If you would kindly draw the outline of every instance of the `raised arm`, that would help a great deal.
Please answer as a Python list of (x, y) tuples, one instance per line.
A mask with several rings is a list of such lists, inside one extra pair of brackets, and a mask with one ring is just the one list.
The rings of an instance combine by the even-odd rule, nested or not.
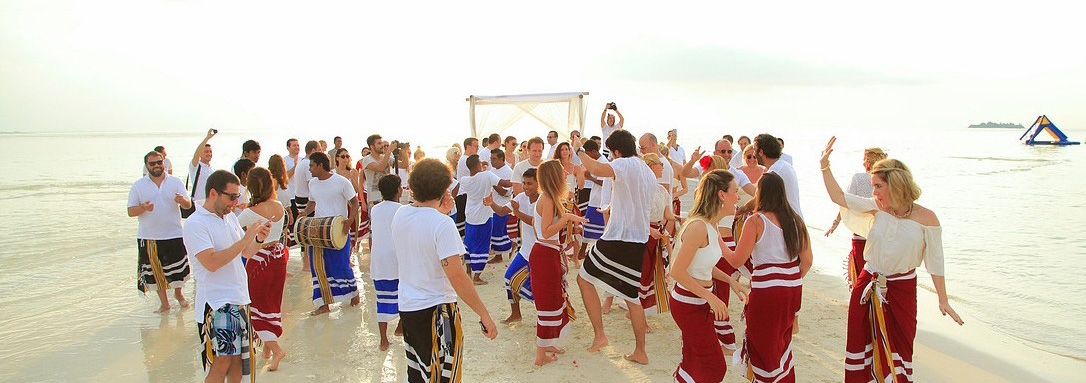
[(832, 147), (837, 137), (831, 137), (822, 153), (820, 161), (821, 170), (826, 190), (832, 202), (842, 207), (847, 207), (844, 193), (831, 172), (829, 158), (833, 150)]
[(700, 146), (693, 151), (688, 161), (683, 164), (680, 174), (684, 177), (689, 178), (698, 178), (699, 176), (698, 172), (693, 168), (694, 164), (702, 158), (703, 154)]
[(199, 162), (202, 152), (204, 148), (212, 136), (218, 133), (216, 129), (209, 129), (205, 137), (201, 142), (196, 148), (193, 155), (192, 159), (189, 166), (196, 167)]
[(577, 154), (581, 160), (583, 168), (598, 177), (613, 177), (615, 176), (613, 168), (608, 164), (599, 162), (580, 149), (580, 142), (574, 143)]
[(617, 108), (613, 109), (618, 118), (617, 126), (620, 128), (624, 128), (624, 118), (622, 114), (618, 111)]

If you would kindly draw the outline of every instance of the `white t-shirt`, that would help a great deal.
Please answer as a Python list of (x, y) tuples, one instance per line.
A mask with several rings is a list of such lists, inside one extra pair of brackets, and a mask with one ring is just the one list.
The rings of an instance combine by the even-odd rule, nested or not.
[(295, 197), (309, 198), (310, 195), (309, 182), (313, 177), (309, 168), (310, 161), (307, 157), (303, 157), (299, 161), (297, 165), (294, 178), (295, 192)]
[(399, 286), (398, 305), (401, 312), (417, 311), (446, 303), (453, 303), (457, 301), (457, 295), (441, 266), (441, 260), (451, 257), (465, 254), (466, 250), (452, 219), (433, 208), (404, 205), (397, 211), (392, 223), (391, 230), (398, 266)]
[[(186, 180), (189, 192), (195, 188), (195, 195), (187, 194), (185, 195), (191, 195), (193, 201), (202, 201), (206, 199), (206, 190), (205, 190), (207, 179), (214, 170), (207, 164), (202, 162), (198, 162), (197, 166), (189, 166), (189, 174), (187, 180)], [(193, 178), (196, 174), (198, 166), (199, 168), (199, 177), (194, 182)]]
[(183, 239), (192, 273), (198, 286), (195, 298), (196, 307), (195, 316), (196, 323), (203, 323), (203, 309), (206, 303), (216, 310), (226, 304), (246, 305), (250, 303), (246, 270), (240, 254), (214, 272), (207, 269), (196, 257), (201, 252), (210, 249), (221, 251), (237, 243), (244, 235), (235, 215), (229, 214), (221, 217), (205, 209), (201, 206), (197, 206), (196, 211), (188, 218), (184, 228)]
[(666, 187), (668, 191), (672, 190), (672, 186), (675, 181), (674, 176), (674, 170), (670, 163), (665, 160), (662, 167), (661, 177), (657, 178), (657, 183), (662, 185)]
[[(535, 231), (533, 225), (529, 225), (524, 221), (520, 221), (520, 233), (522, 243), (520, 253), (527, 262), (529, 258), (531, 250), (536, 241)], [(519, 205), (519, 212), (524, 215), (533, 216), (536, 205), (526, 193), (520, 193), (513, 198)]]
[[(471, 155), (465, 154), (460, 157), (457, 166), (455, 176), (458, 179), (464, 177), (470, 176), (470, 170), (466, 163), (467, 159)], [(460, 194), (463, 194), (463, 190), (461, 190)]]
[[(601, 127), (602, 136), (602, 140), (605, 141), (613, 132), (622, 128), (621, 125), (605, 125)], [(601, 150), (603, 150), (602, 147)]]
[(642, 159), (635, 157), (611, 159), (610, 165), (615, 174), (612, 191), (610, 220), (605, 227), (604, 232), (601, 238), (605, 240), (644, 243), (648, 241), (651, 204), (653, 200), (657, 185), (656, 177)]
[(368, 195), (371, 202), (375, 202), (383, 200), (377, 186), (380, 179), (382, 177), (389, 174), (389, 170), (387, 167), (381, 171), (376, 171), (369, 169), (369, 164), (378, 163), (379, 161), (372, 153), (363, 158), (362, 164), (365, 177), (365, 183), (364, 188)]
[(782, 152), (779, 159), (786, 162), (790, 165), (794, 164), (793, 163), (793, 160), (791, 155)]
[(546, 153), (544, 155), (543, 159), (553, 159), (555, 150), (558, 145), (557, 143), (554, 145), (548, 145), (546, 149)]
[(523, 160), (515, 165), (512, 172), (511, 182), (516, 183), (523, 183), (523, 174), (529, 169), (535, 169), (538, 167), (531, 164), (529, 160)]
[(392, 223), (397, 211), (402, 205), (394, 201), (383, 201), (373, 206), (370, 213), (372, 235), (370, 271), (372, 280), (389, 280), (398, 278), (398, 267), (394, 243), (392, 239)]
[(309, 185), (310, 197), (310, 202), (316, 202), (314, 213), (315, 218), (336, 216), (349, 217), (347, 207), (348, 202), (352, 199), (358, 198), (353, 186), (349, 180), (342, 176), (337, 174), (332, 174), (328, 179), (324, 180), (314, 177), (310, 181)]
[[(592, 185), (589, 197), (589, 206), (598, 207), (602, 207), (604, 191), (603, 184), (609, 177), (595, 177), (602, 182), (598, 185), (593, 182), (586, 180), (586, 184), (590, 184)], [(606, 157), (601, 155), (597, 161), (601, 163), (607, 163), (609, 162)]]
[[(277, 189), (278, 199), (281, 201), (288, 201), (283, 204), (289, 208), (289, 203), (295, 196), (296, 186), (294, 180), (294, 178), (298, 175), (296, 171), (295, 174), (288, 177), (285, 189)], [(289, 174), (290, 170), (295, 168), (296, 164), (295, 160), (288, 155), (283, 157), (286, 170)]]
[(491, 151), (492, 150), (487, 147), (482, 147), (478, 152), (480, 162), (484, 162), (489, 164), (491, 155)]
[(156, 185), (149, 177), (143, 177), (134, 182), (130, 190), (127, 203), (128, 207), (137, 206), (149, 201), (154, 205), (154, 209), (143, 213), (137, 216), (138, 222), (137, 239), (143, 239), (164, 240), (182, 237), (182, 227), (179, 206), (175, 201), (176, 194), (180, 194), (186, 198), (190, 197), (183, 183), (178, 177), (166, 174), (160, 186)]
[(483, 197), (491, 193), (498, 194), (493, 188), (501, 179), (492, 172), (482, 171), (473, 176), (464, 177), (460, 178), (460, 194), (467, 193), (467, 200), (465, 210), (465, 222), (474, 225), (480, 225), (486, 223), (493, 215), (493, 210), (483, 204)]
[(771, 167), (767, 169), (767, 172), (773, 172), (781, 176), (784, 183), (787, 198), (789, 203), (795, 212), (802, 218), (803, 214), (801, 209), (799, 191), (799, 185), (797, 176), (791, 164), (782, 160), (777, 160)]
[[(494, 174), (503, 180), (511, 181), (513, 170), (508, 165), (504, 165), (500, 168), (490, 168), (490, 172)], [(507, 205), (509, 202), (513, 194), (512, 188), (507, 188), (506, 192), (504, 195), (494, 192), (493, 195), (494, 203), (498, 205)]]
[(686, 159), (686, 154), (684, 148), (678, 145), (674, 148), (669, 148), (669, 158), (674, 161), (680, 164), (685, 163)]

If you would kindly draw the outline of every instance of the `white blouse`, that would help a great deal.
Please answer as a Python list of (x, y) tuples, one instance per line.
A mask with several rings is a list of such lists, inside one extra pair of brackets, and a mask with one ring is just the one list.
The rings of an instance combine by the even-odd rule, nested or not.
[(922, 262), (930, 275), (944, 275), (944, 260), (940, 226), (925, 226), (914, 220), (899, 218), (878, 209), (874, 199), (845, 193), (847, 208), (841, 208), (842, 220), (848, 228), (857, 234), (867, 238), (864, 253), (864, 258), (868, 265), (878, 273), (889, 275), (907, 272), (918, 267)]

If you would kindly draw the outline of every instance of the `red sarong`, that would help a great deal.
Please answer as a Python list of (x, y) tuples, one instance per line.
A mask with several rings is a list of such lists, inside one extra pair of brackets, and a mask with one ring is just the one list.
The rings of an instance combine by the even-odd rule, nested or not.
[(557, 347), (561, 339), (568, 333), (570, 321), (576, 318), (571, 304), (568, 299), (566, 282), (564, 277), (567, 270), (559, 249), (553, 245), (538, 242), (532, 247), (529, 259), (529, 273), (532, 292), (537, 313), (537, 347)]
[[(729, 318), (722, 321), (714, 321), (714, 326), (719, 345), (733, 351), (736, 350), (734, 330)], [(713, 279), (713, 285), (714, 294), (726, 304), (730, 306), (729, 302), (731, 293), (731, 289), (728, 283)], [(723, 256), (717, 262), (716, 267), (733, 278), (738, 279), (740, 274)], [(733, 237), (723, 237), (722, 240), (728, 248), (734, 251), (736, 246)]]
[(285, 282), (288, 257), (287, 248), (280, 243), (276, 243), (260, 250), (246, 262), (246, 270), (248, 278), (248, 287), (251, 302), (250, 306), (253, 329), (261, 341), (277, 341), (283, 331), (281, 309)]
[(849, 304), (845, 362), (845, 383), (873, 381), (903, 383), (912, 381), (912, 367), (913, 345), (916, 333), (916, 317), (917, 313), (916, 292), (917, 284), (915, 270), (904, 273), (881, 277), (864, 268), (860, 273), (854, 286)]
[(673, 374), (676, 382), (686, 383), (719, 382), (723, 380), (727, 370), (727, 364), (722, 350), (716, 342), (714, 326), (714, 316), (707, 301), (690, 292), (676, 283), (669, 297), (670, 302), (671, 314), (681, 332), (682, 348), (682, 357), (676, 370)]
[(353, 227), (356, 233), (355, 240), (360, 240), (368, 237), (371, 230), (371, 223), (369, 214), (368, 195), (364, 190), (363, 193), (358, 195), (359, 204), (361, 208), (358, 217), (355, 228)]
[(847, 279), (849, 283), (849, 288), (852, 289), (856, 288), (856, 283), (858, 276), (863, 270), (866, 263), (863, 256), (864, 248), (866, 244), (866, 239), (860, 238), (855, 235), (852, 239), (852, 247), (848, 257), (848, 263), (847, 267), (848, 271)]
[[(666, 278), (666, 262), (664, 258), (664, 251), (668, 238), (659, 240), (650, 236), (646, 245), (640, 279), (639, 300), (647, 315), (669, 312), (669, 299), (665, 294), (668, 290)], [(661, 231), (661, 225), (652, 222), (651, 227)]]
[(744, 314), (747, 327), (741, 357), (747, 364), (746, 378), (754, 382), (775, 382), (790, 383), (795, 382), (794, 362), (791, 348), (792, 328), (801, 304), (802, 283), (798, 261), (780, 264), (763, 264), (755, 267), (751, 279), (751, 288)]

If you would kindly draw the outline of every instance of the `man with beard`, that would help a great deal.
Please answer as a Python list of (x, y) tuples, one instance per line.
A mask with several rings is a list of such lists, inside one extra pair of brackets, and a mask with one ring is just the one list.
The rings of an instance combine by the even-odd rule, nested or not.
[(167, 288), (174, 287), (174, 297), (182, 308), (190, 305), (181, 292), (190, 271), (182, 238), (183, 234), (179, 207), (190, 208), (192, 204), (183, 182), (177, 177), (165, 174), (164, 167), (164, 158), (161, 153), (153, 151), (144, 155), (144, 162), (148, 175), (137, 180), (130, 189), (127, 211), (129, 217), (137, 217), (139, 222), (137, 234), (138, 254), (137, 287), (141, 292), (156, 291), (161, 304), (155, 313), (161, 313), (170, 310), (170, 304), (167, 298)]

